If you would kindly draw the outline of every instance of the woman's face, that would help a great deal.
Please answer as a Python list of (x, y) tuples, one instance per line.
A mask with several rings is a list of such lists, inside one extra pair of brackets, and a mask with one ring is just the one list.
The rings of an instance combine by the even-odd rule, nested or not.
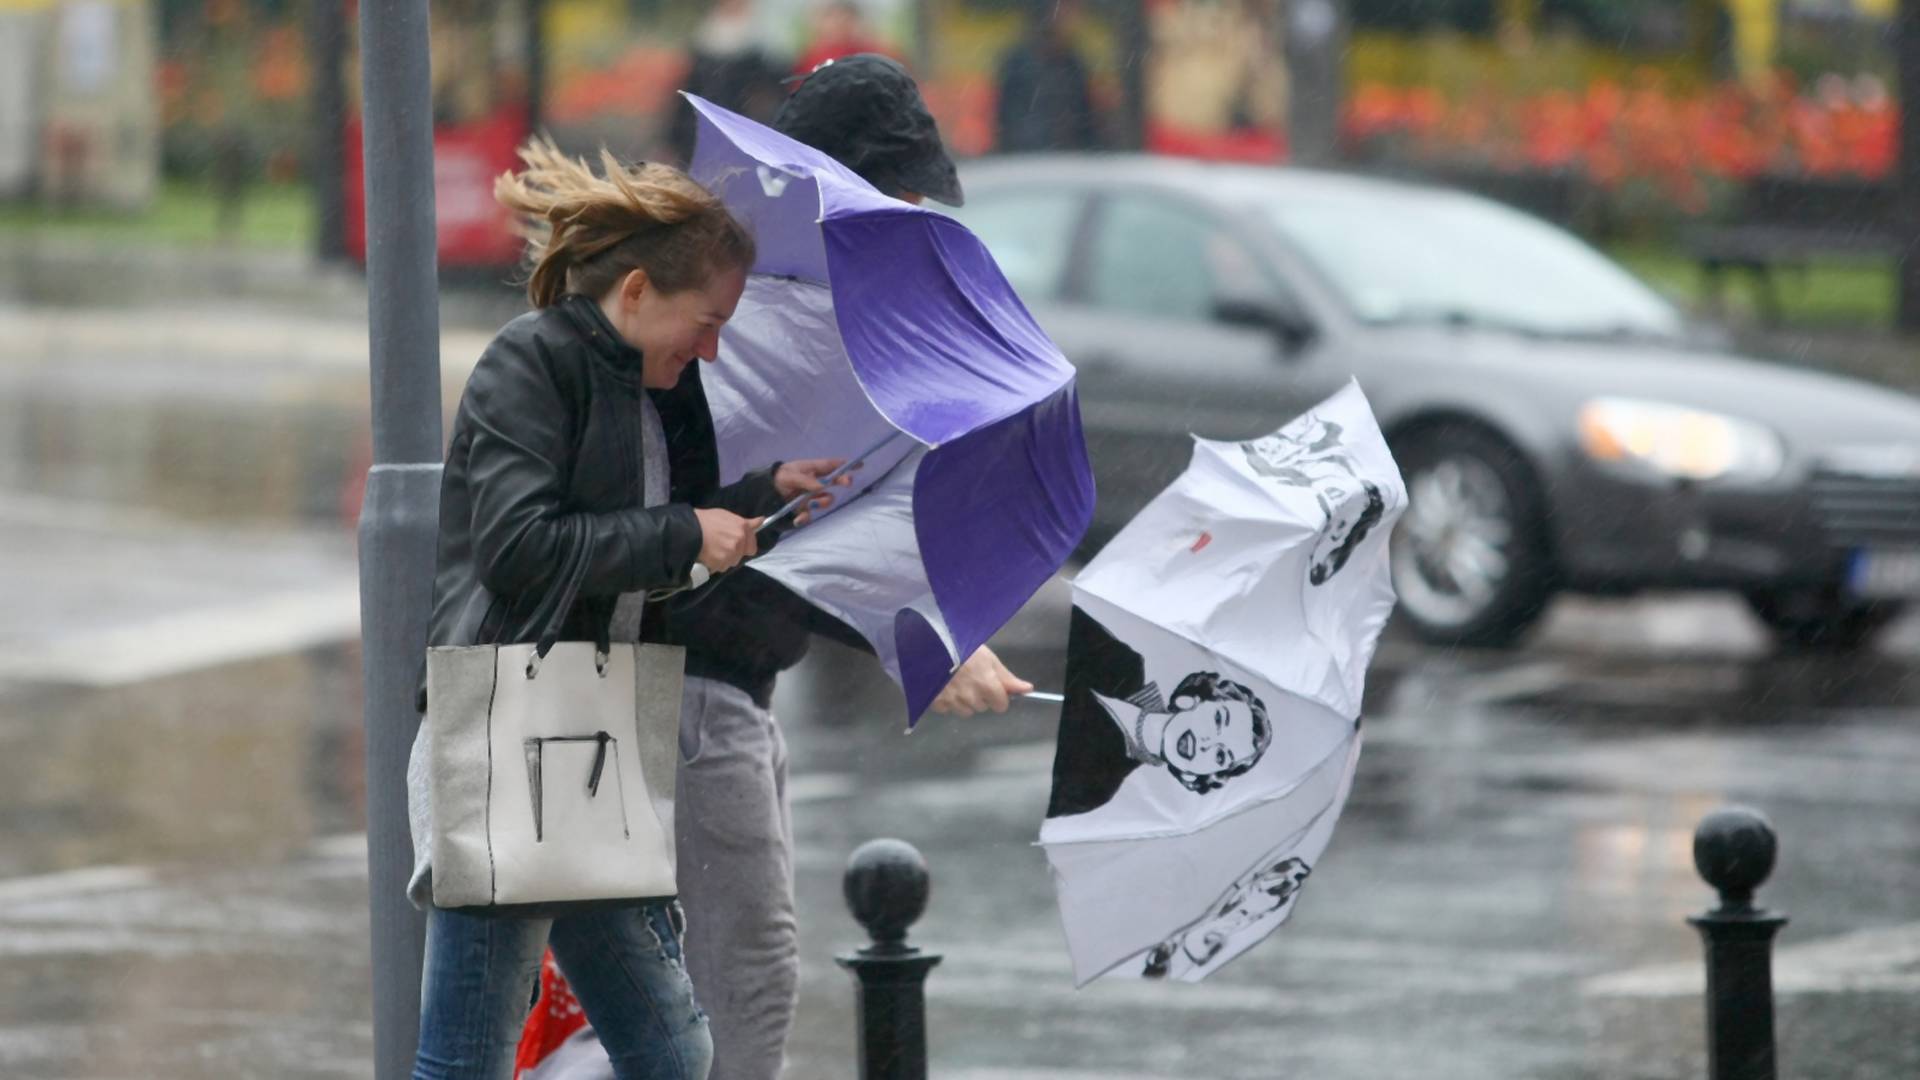
[(733, 314), (745, 287), (745, 268), (715, 273), (704, 285), (673, 293), (663, 293), (654, 287), (643, 271), (633, 271), (618, 286), (615, 324), (624, 340), (643, 354), (642, 383), (647, 388), (664, 389), (675, 386), (687, 366), (697, 360), (712, 361), (717, 358), (720, 330)]
[(1163, 735), (1161, 754), (1164, 760), (1186, 772), (1203, 775), (1221, 773), (1253, 758), (1257, 753), (1251, 708), (1247, 703), (1233, 700), (1205, 701), (1171, 714)]

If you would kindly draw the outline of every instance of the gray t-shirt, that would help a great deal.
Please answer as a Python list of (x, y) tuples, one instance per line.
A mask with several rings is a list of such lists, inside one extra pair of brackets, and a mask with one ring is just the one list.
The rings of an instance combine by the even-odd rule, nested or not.
[[(668, 449), (661, 419), (650, 397), (642, 396), (642, 444), (643, 504), (649, 508), (665, 503), (669, 492)], [(639, 642), (642, 614), (646, 599), (645, 591), (623, 593), (618, 600), (611, 620), (610, 641), (624, 643)]]

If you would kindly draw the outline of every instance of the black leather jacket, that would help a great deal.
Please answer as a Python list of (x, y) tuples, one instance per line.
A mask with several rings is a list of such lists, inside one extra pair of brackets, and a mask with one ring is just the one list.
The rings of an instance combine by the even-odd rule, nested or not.
[(583, 566), (578, 597), (561, 621), (558, 640), (591, 641), (604, 635), (619, 593), (678, 585), (687, 579), (703, 538), (692, 506), (722, 507), (749, 517), (767, 513), (781, 504), (769, 469), (723, 489), (695, 490), (676, 481), (671, 503), (648, 509), (643, 504), (640, 353), (618, 337), (595, 302), (571, 294), (552, 307), (519, 317), (502, 329), (480, 359), (469, 379), (453, 425), (441, 486), (436, 575), (430, 645), (506, 644), (540, 640), (567, 568)]

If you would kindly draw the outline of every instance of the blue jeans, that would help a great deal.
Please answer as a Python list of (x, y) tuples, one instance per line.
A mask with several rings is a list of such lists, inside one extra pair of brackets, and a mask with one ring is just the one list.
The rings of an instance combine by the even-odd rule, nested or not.
[(696, 1004), (684, 966), (670, 904), (662, 903), (549, 920), (478, 917), (436, 909), (429, 912), (422, 998), (421, 1038), (413, 1080), (510, 1080), (515, 1052), (536, 987), (543, 950), (550, 945), (557, 962), (606, 1047), (618, 1080), (705, 1080), (713, 1052), (706, 1018)]

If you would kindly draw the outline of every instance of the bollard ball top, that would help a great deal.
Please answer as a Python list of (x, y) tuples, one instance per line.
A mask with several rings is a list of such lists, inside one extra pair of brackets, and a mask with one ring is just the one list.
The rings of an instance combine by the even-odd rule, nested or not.
[(1723, 905), (1737, 908), (1750, 907), (1755, 889), (1766, 880), (1774, 868), (1778, 849), (1776, 833), (1764, 815), (1749, 807), (1731, 806), (1716, 810), (1704, 817), (1696, 829), (1694, 841), (1694, 861), (1701, 876), (1720, 893)]
[(865, 927), (876, 946), (903, 950), (907, 929), (924, 913), (930, 890), (930, 877), (925, 859), (911, 844), (895, 839), (874, 839), (858, 847), (850, 858), (843, 878), (844, 896), (855, 919)]

